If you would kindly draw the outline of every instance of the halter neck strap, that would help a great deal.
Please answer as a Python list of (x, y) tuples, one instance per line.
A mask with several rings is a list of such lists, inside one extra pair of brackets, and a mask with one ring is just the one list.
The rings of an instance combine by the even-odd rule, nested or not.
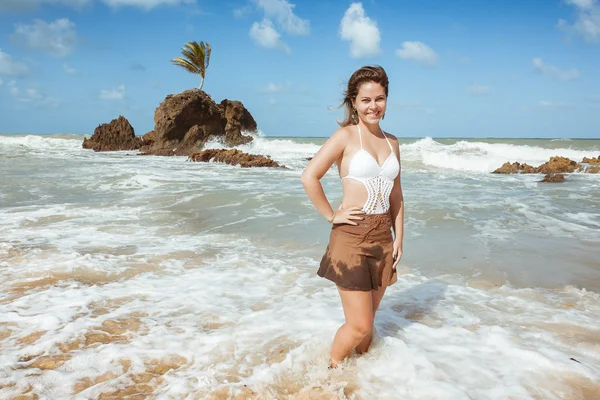
[[(361, 149), (363, 149), (363, 145), (362, 138), (361, 130), (359, 124), (355, 125), (357, 126), (359, 137)], [(385, 132), (382, 129), (382, 134), (383, 134), (386, 141), (391, 150), (393, 151), (393, 148)]]
[(362, 137), (361, 130), (359, 124), (357, 124), (357, 126), (359, 137), (361, 149), (363, 149)]

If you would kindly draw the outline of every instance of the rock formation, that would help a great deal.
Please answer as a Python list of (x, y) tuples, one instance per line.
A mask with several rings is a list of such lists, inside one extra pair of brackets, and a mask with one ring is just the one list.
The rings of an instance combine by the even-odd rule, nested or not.
[(146, 134), (142, 136), (144, 146), (150, 146), (154, 143), (155, 139), (155, 131), (153, 130), (146, 133)]
[(542, 180), (539, 182), (554, 183), (560, 183), (565, 181), (565, 178), (563, 174), (546, 174)]
[(107, 124), (105, 123), (100, 125), (94, 130), (94, 134), (88, 139), (84, 137), (83, 148), (88, 149), (92, 149), (95, 151), (108, 151), (131, 150), (139, 149), (143, 143), (142, 138), (136, 136), (133, 128), (127, 119), (121, 115)]
[(185, 156), (201, 149), (204, 144), (212, 137), (220, 138), (225, 146), (231, 147), (244, 144), (253, 140), (252, 136), (242, 135), (243, 131), (253, 133), (257, 132), (257, 124), (253, 117), (240, 101), (224, 99), (220, 104), (215, 103), (207, 93), (199, 89), (191, 89), (178, 94), (168, 95), (155, 111), (154, 118), (155, 128), (140, 138), (135, 136), (133, 128), (125, 118), (121, 116), (107, 124), (103, 124), (98, 127), (90, 139), (84, 139), (83, 147), (97, 151), (128, 150), (140, 149), (141, 154), (170, 156), (174, 155)]
[(551, 157), (549, 161), (539, 166), (537, 170), (538, 173), (548, 174), (557, 173), (571, 173), (577, 170), (579, 166), (577, 162), (564, 157), (554, 156), (556, 157)]
[(600, 155), (597, 159), (585, 157), (581, 163), (569, 159), (565, 157), (555, 156), (556, 157), (551, 157), (549, 161), (537, 167), (534, 167), (525, 163), (521, 164), (517, 162), (512, 163), (508, 162), (504, 163), (500, 168), (496, 169), (493, 173), (500, 174), (526, 173), (557, 174), (578, 172), (595, 173), (600, 172)]
[(595, 158), (591, 157), (593, 158), (584, 157), (581, 163), (582, 164), (587, 164), (585, 165), (581, 165), (580, 168), (585, 171), (583, 172), (592, 173), (600, 173), (600, 154), (599, 156)]
[(584, 157), (582, 161), (582, 163), (585, 163), (591, 165), (600, 165), (600, 156), (596, 157), (598, 158), (592, 158)]
[(257, 132), (257, 124), (252, 116), (240, 101), (232, 101), (225, 99), (219, 104), (226, 118), (225, 135), (225, 144), (229, 146), (235, 146), (248, 143), (252, 140), (252, 137), (242, 135), (241, 131)]
[(506, 162), (499, 168), (492, 172), (494, 173), (499, 174), (526, 173), (535, 173), (535, 168), (530, 165), (525, 163), (521, 164), (519, 162), (515, 162), (511, 164), (510, 162)]
[(242, 167), (264, 167), (287, 168), (287, 167), (279, 165), (278, 163), (267, 156), (249, 154), (236, 149), (210, 149), (195, 153), (188, 156), (188, 160), (196, 162), (208, 162), (212, 160), (219, 162), (223, 162), (230, 165), (239, 165)]
[(249, 136), (242, 135), (242, 131), (256, 132), (257, 128), (256, 121), (240, 101), (223, 100), (220, 104), (215, 103), (209, 95), (200, 89), (191, 89), (178, 94), (168, 95), (156, 110), (154, 115), (155, 127), (153, 131), (148, 133), (148, 139), (152, 139), (152, 143), (144, 146), (140, 149), (142, 153), (156, 155), (179, 155), (186, 156), (200, 149), (212, 137), (222, 137), (225, 146), (235, 146), (247, 143), (253, 139)]

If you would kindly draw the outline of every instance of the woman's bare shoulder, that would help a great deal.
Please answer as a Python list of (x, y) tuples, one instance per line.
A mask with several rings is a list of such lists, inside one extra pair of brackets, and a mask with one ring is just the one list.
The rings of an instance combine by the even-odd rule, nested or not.
[(394, 135), (386, 131), (385, 133), (388, 138), (396, 142), (398, 142), (398, 138)]
[(345, 140), (349, 138), (352, 132), (351, 130), (351, 126), (344, 126), (346, 127), (341, 127), (333, 132), (331, 136), (331, 138), (335, 138), (339, 140)]
[(334, 131), (331, 135), (327, 141), (328, 142), (336, 147), (345, 148), (349, 142), (351, 137), (351, 129), (348, 127), (341, 127)]
[(386, 132), (385, 133), (386, 135), (390, 141), (395, 152), (397, 151), (399, 155), (400, 151), (400, 144), (398, 138), (394, 135), (390, 133)]

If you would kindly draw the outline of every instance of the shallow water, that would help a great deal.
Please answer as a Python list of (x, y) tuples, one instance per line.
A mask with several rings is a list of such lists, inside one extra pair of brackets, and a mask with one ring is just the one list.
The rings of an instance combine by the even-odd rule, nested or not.
[[(539, 176), (489, 174), (507, 160), (539, 164), (558, 154), (577, 159), (600, 155), (600, 141), (402, 139), (402, 175), (406, 206), (404, 255), (398, 283), (389, 289), (378, 311), (374, 344), (368, 355), (350, 358), (341, 370), (326, 369), (330, 342), (343, 317), (337, 292), (331, 284), (315, 275), (330, 228), (305, 197), (299, 178), (303, 167), (325, 139), (256, 138), (244, 151), (269, 155), (290, 170), (243, 169), (226, 165), (185, 162), (185, 158), (139, 157), (133, 152), (96, 153), (82, 150), (80, 135), (0, 136), (0, 366), (0, 398), (9, 398), (22, 394), (44, 398), (326, 399), (594, 399), (600, 397), (600, 175), (571, 174), (563, 185), (538, 184)], [(331, 202), (340, 202), (339, 180), (334, 169), (322, 181)]]

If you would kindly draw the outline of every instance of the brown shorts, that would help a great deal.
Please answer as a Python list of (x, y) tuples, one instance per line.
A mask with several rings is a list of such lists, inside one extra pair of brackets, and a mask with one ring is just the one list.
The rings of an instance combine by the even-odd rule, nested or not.
[(358, 222), (358, 226), (347, 224), (337, 224), (333, 226), (330, 235), (330, 240), (325, 253), (322, 258), (317, 274), (332, 281), (338, 286), (345, 289), (365, 291), (376, 290), (383, 286), (389, 286), (397, 281), (396, 271), (392, 269), (393, 263), (393, 239), (391, 229), (391, 217), (387, 214), (364, 214), (364, 220)]

